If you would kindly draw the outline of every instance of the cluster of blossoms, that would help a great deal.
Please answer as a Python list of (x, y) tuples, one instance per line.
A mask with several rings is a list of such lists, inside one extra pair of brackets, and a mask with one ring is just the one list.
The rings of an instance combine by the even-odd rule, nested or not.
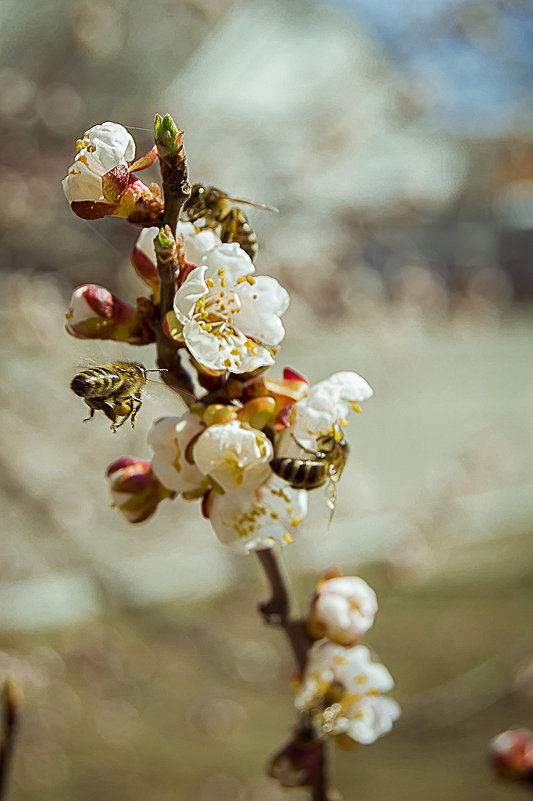
[[(368, 647), (362, 644), (362, 638), (373, 624), (378, 607), (375, 593), (362, 578), (342, 575), (332, 570), (318, 583), (307, 619), (307, 631), (314, 642), (308, 654), (305, 669), (298, 684), (295, 700), (296, 709), (310, 720), (314, 731), (320, 732), (322, 737), (333, 736), (342, 747), (349, 748), (355, 743), (368, 744), (390, 731), (393, 723), (400, 716), (400, 708), (394, 700), (383, 695), (394, 687), (394, 682), (388, 670), (381, 664), (372, 660)], [(304, 729), (303, 737), (301, 731), (272, 758), (269, 773), (286, 786), (310, 785), (321, 754), (316, 742), (311, 747)]]
[[(133, 306), (102, 287), (87, 283), (74, 291), (65, 329), (81, 339), (110, 339), (137, 345), (155, 343), (163, 380), (181, 394), (189, 409), (182, 415), (156, 420), (147, 439), (153, 455), (150, 461), (125, 456), (112, 463), (107, 472), (114, 504), (132, 524), (150, 518), (163, 498), (201, 499), (201, 508), (221, 542), (238, 551), (266, 550), (291, 543), (307, 514), (309, 489), (325, 485), (328, 491), (343, 471), (332, 462), (351, 411), (361, 412), (360, 404), (372, 396), (372, 388), (355, 372), (339, 372), (312, 386), (298, 371), (286, 368), (279, 380), (265, 373), (273, 365), (285, 332), (281, 319), (290, 302), (286, 290), (272, 277), (258, 275), (236, 232), (229, 236), (217, 217), (188, 221), (172, 219), (171, 207), (185, 208), (189, 190), (181, 133), (169, 117), (156, 117), (156, 145), (135, 162), (135, 143), (124, 127), (110, 122), (92, 127), (76, 145), (77, 155), (62, 186), (74, 212), (87, 220), (114, 214), (143, 227), (131, 255), (133, 267), (148, 288)], [(318, 585), (307, 623), (309, 651), (295, 699), (296, 708), (315, 732), (368, 744), (389, 730), (400, 712), (397, 703), (380, 695), (394, 686), (388, 670), (374, 661), (360, 639), (372, 625), (377, 608), (375, 594), (361, 578), (329, 576)], [(159, 157), (164, 192), (154, 183), (147, 187), (133, 173), (153, 164)], [(271, 772), (283, 781), (289, 751), (299, 748), (300, 737), (274, 759)], [(297, 782), (293, 773), (284, 783), (310, 783), (309, 771)], [(311, 464), (315, 482), (305, 486)], [(191, 368), (185, 368), (181, 358), (184, 353)], [(316, 754), (306, 741), (306, 754)], [(287, 470), (273, 468), (281, 461)], [(322, 445), (329, 437), (331, 450)], [(335, 505), (329, 492), (329, 507)]]

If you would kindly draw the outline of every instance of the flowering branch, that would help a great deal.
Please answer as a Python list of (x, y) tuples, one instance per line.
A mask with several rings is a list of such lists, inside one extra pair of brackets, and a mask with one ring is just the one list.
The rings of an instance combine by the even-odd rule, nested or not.
[[(291, 740), (270, 758), (268, 773), (285, 787), (307, 787), (313, 801), (330, 801), (327, 773), (327, 742), (369, 744), (390, 730), (400, 711), (395, 701), (384, 696), (394, 685), (387, 668), (372, 660), (369, 649), (361, 643), (377, 612), (376, 595), (363, 579), (330, 571), (318, 582), (306, 616), (292, 617), (290, 593), (275, 550), (290, 545), (305, 527), (309, 492), (325, 490), (324, 505), (334, 513), (337, 489), (350, 450), (344, 432), (351, 411), (357, 412), (373, 392), (365, 379), (351, 371), (339, 372), (313, 386), (296, 370), (285, 368), (280, 379), (266, 374), (274, 364), (285, 334), (281, 318), (290, 304), (288, 293), (274, 278), (257, 274), (248, 252), (256, 253), (256, 238), (246, 218), (222, 190), (194, 184), (203, 217), (182, 212), (191, 192), (182, 135), (170, 116), (155, 115), (155, 147), (133, 162), (136, 145), (126, 128), (110, 122), (92, 127), (78, 142), (76, 159), (62, 185), (75, 214), (93, 219), (111, 214), (143, 228), (131, 255), (132, 265), (147, 289), (134, 306), (117, 298), (104, 288), (87, 283), (75, 290), (65, 326), (70, 335), (84, 339), (109, 339), (137, 345), (156, 343), (156, 360), (165, 383), (187, 403), (185, 414), (155, 420), (147, 441), (153, 452), (151, 461), (127, 456), (115, 460), (107, 470), (113, 504), (131, 524), (141, 523), (152, 516), (162, 501), (201, 500), (201, 509), (221, 543), (245, 555), (255, 550), (271, 590), (271, 598), (258, 607), (266, 623), (282, 627), (288, 639), (298, 668), (295, 698), (296, 721)], [(77, 373), (70, 386), (90, 410), (89, 419), (101, 411), (115, 433), (128, 419), (132, 426), (141, 408), (148, 370), (140, 363), (119, 361)], [(133, 174), (153, 164), (158, 157), (163, 185), (144, 186)]]

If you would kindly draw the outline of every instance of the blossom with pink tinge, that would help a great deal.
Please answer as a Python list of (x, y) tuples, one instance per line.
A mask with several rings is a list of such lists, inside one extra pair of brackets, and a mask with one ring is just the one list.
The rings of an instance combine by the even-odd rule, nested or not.
[(105, 122), (90, 128), (76, 144), (77, 155), (74, 162), (69, 169), (67, 177), (62, 182), (63, 190), (69, 203), (76, 202), (105, 200), (102, 190), (102, 178), (107, 172), (120, 165), (129, 166), (135, 155), (135, 143), (130, 133), (121, 125), (110, 122)]
[(344, 646), (354, 645), (372, 627), (378, 607), (376, 595), (372, 589), (362, 578), (351, 576), (337, 576), (320, 582), (312, 602), (308, 623), (309, 632), (316, 639), (325, 637), (334, 642)]
[(368, 647), (361, 645), (345, 648), (333, 642), (323, 640), (315, 643), (309, 652), (305, 671), (295, 698), (297, 710), (309, 712), (315, 725), (325, 733), (336, 735), (346, 735), (356, 742), (368, 744), (390, 731), (393, 723), (400, 716), (400, 707), (394, 700), (381, 694), (393, 689), (394, 683), (389, 671), (381, 664), (372, 661)]

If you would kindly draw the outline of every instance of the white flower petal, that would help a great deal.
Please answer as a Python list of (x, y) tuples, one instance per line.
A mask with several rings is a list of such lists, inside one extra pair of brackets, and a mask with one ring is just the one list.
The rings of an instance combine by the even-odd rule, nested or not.
[(205, 229), (197, 232), (192, 223), (180, 221), (178, 225), (178, 234), (183, 234), (184, 238), (185, 256), (186, 260), (192, 264), (199, 265), (205, 253), (220, 244), (220, 239), (212, 229)]
[(152, 463), (152, 470), (160, 482), (169, 489), (176, 492), (194, 491), (206, 486), (205, 476), (199, 471), (195, 464), (191, 464), (186, 457), (187, 449), (192, 439), (206, 428), (196, 415), (187, 413), (180, 417), (166, 417), (155, 421), (148, 437), (148, 442), (154, 452)]
[(289, 296), (286, 290), (273, 278), (266, 276), (255, 276), (253, 285), (244, 281), (237, 290), (241, 305), (238, 320), (239, 327), (251, 337), (271, 346), (275, 346), (281, 343), (285, 335), (285, 331), (279, 316), (287, 310), (289, 303)]
[(106, 122), (94, 126), (85, 133), (82, 141), (84, 148), (95, 147), (104, 168), (105, 173), (119, 164), (133, 161), (135, 154), (135, 143), (131, 135), (126, 128), (119, 124), (111, 122)]
[(206, 278), (207, 266), (199, 266), (189, 274), (183, 284), (177, 291), (174, 298), (174, 311), (179, 320), (184, 324), (188, 322), (195, 309), (196, 304), (207, 294), (208, 288), (205, 282)]
[(228, 285), (235, 283), (239, 277), (254, 274), (255, 268), (250, 258), (240, 246), (236, 243), (222, 243), (204, 253), (201, 263), (207, 266), (206, 276), (212, 278), (219, 274), (219, 270), (224, 270), (224, 274)]
[(400, 706), (392, 699), (379, 696), (367, 696), (363, 702), (357, 706), (356, 715), (349, 720), (346, 732), (352, 739), (362, 744), (370, 744), (391, 730), (393, 722), (399, 718), (401, 714)]

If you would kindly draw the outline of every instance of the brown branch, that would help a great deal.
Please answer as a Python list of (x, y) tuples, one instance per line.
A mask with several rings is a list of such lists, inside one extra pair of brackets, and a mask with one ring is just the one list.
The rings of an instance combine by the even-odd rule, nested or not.
[[(266, 623), (272, 625), (279, 625), (284, 631), (290, 643), (299, 672), (303, 673), (307, 659), (307, 654), (313, 642), (307, 633), (304, 619), (291, 619), (290, 596), (287, 583), (282, 573), (278, 559), (273, 549), (256, 550), (258, 558), (270, 585), (272, 595), (269, 600), (259, 605), (259, 610)], [(312, 782), (309, 786), (312, 801), (334, 801), (328, 790), (326, 748), (326, 743), (321, 742), (319, 763)], [(296, 729), (296, 736), (313, 739), (315, 735), (309, 715), (303, 714)]]
[(18, 722), (18, 716), (19, 700), (15, 687), (11, 681), (5, 680), (2, 690), (2, 734), (0, 742), (0, 801), (4, 799), (7, 787), (7, 782)]
[(256, 550), (256, 552), (270, 585), (272, 593), (270, 600), (259, 605), (259, 610), (266, 623), (280, 626), (285, 632), (289, 640), (300, 674), (304, 670), (308, 651), (312, 641), (307, 634), (305, 627), (305, 622), (301, 619), (291, 619), (290, 612), (290, 600), (288, 588), (280, 569), (278, 559), (272, 549)]

